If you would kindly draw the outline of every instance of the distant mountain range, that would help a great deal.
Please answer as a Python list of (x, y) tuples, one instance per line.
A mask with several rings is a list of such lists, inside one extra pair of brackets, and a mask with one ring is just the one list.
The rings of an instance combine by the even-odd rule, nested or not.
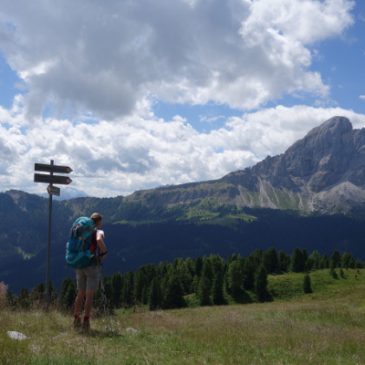
[(188, 184), (137, 192), (128, 197), (123, 201), (130, 203), (140, 203), (152, 208), (173, 209), (179, 207), (187, 207), (189, 212), (190, 207), (213, 208), (225, 206), (239, 208), (257, 208), (290, 209), (306, 213), (316, 212), (326, 214), (343, 213), (347, 214), (365, 207), (365, 129), (353, 130), (350, 121), (343, 117), (333, 117), (308, 133), (305, 137), (294, 144), (283, 154), (273, 157), (268, 157), (258, 164), (240, 171), (233, 172), (218, 180), (199, 183)]
[[(126, 197), (104, 198), (93, 198), (87, 197), (54, 202), (53, 227), (53, 278), (57, 285), (68, 274), (73, 274), (65, 266), (63, 261), (64, 249), (71, 223), (76, 217), (98, 211), (105, 216), (105, 229), (111, 253), (106, 268), (107, 272), (133, 270), (139, 265), (162, 260), (169, 260), (175, 257), (204, 255), (212, 252), (227, 255), (237, 252), (247, 254), (256, 248), (266, 248), (271, 246), (288, 251), (298, 246), (329, 252), (335, 248), (341, 250), (351, 250), (357, 257), (365, 258), (365, 237), (363, 230), (365, 215), (365, 129), (354, 130), (349, 120), (343, 117), (334, 117), (315, 128), (281, 155), (269, 157), (252, 167), (231, 173), (218, 180), (158, 188), (136, 192)], [(0, 217), (3, 228), (0, 234), (0, 279), (8, 283), (14, 290), (35, 285), (43, 280), (47, 237), (48, 199), (13, 190), (0, 194)]]

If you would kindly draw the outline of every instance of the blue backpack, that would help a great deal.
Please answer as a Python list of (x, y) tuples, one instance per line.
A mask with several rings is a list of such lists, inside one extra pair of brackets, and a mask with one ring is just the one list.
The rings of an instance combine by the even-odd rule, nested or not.
[(83, 268), (91, 265), (93, 261), (94, 255), (90, 250), (90, 246), (92, 242), (92, 236), (96, 229), (95, 222), (91, 218), (85, 217), (79, 217), (72, 225), (70, 237), (66, 245), (66, 253), (65, 258), (67, 265), (73, 268)]

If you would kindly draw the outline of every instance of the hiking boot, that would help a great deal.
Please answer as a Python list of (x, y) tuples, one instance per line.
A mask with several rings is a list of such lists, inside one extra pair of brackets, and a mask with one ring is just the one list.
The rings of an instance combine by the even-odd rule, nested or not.
[(84, 320), (82, 324), (82, 329), (87, 332), (90, 330), (90, 321), (88, 320)]
[(80, 317), (75, 317), (73, 323), (74, 330), (75, 329), (80, 329), (81, 327), (81, 321)]

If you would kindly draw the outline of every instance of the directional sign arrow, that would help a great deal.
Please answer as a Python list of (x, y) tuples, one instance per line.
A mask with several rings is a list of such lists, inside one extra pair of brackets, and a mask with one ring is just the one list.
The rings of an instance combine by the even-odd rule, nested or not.
[(66, 176), (53, 175), (39, 174), (35, 173), (37, 174), (34, 174), (34, 182), (48, 183), (51, 184), (60, 184), (67, 185), (71, 183), (72, 181), (73, 180)]
[(35, 171), (51, 172), (58, 173), (70, 173), (73, 171), (69, 166), (53, 165), (47, 164), (35, 163), (34, 168)]
[(48, 194), (53, 195), (60, 196), (60, 188), (55, 186), (49, 185), (47, 188), (47, 190)]

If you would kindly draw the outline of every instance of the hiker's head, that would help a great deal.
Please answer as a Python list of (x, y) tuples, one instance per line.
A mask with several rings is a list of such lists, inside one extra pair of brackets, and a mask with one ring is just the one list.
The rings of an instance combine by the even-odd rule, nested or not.
[(100, 213), (94, 212), (91, 216), (90, 218), (94, 221), (96, 226), (99, 227), (101, 226), (103, 217), (102, 216)]

